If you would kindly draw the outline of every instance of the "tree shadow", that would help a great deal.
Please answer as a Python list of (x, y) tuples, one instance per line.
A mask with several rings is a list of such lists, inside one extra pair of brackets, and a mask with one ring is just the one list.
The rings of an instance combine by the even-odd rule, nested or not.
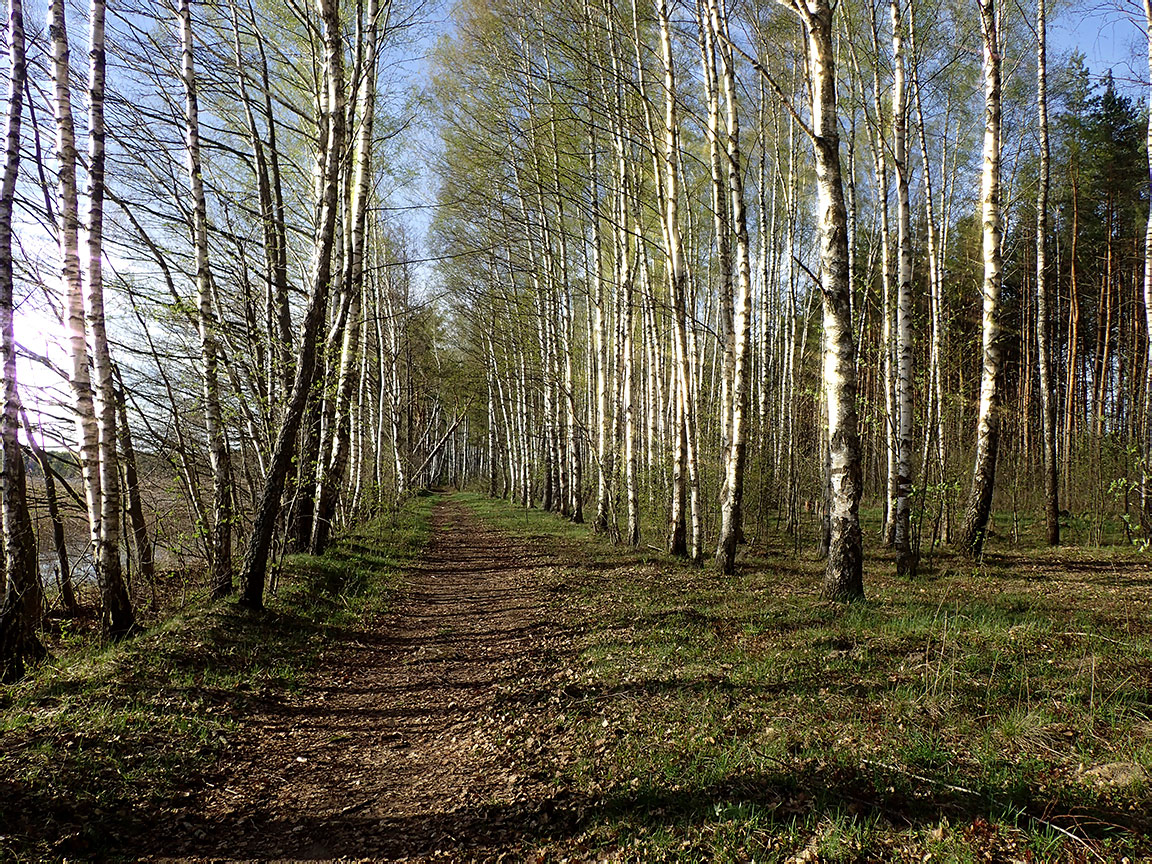
[(125, 849), (131, 853), (155, 856), (247, 857), (304, 860), (347, 858), (385, 861), (438, 856), (458, 860), (507, 860), (541, 845), (569, 846), (591, 843), (594, 853), (597, 837), (634, 837), (638, 829), (661, 829), (689, 839), (699, 830), (734, 820), (752, 823), (769, 834), (850, 814), (859, 820), (880, 822), (901, 831), (939, 825), (942, 819), (986, 833), (980, 846), (994, 854), (997, 843), (995, 821), (1044, 828), (1055, 825), (1089, 842), (1101, 842), (1124, 832), (1145, 833), (1152, 827), (1148, 814), (1116, 809), (1068, 810), (1056, 817), (1050, 813), (1051, 800), (1035, 798), (1023, 789), (1010, 794), (984, 789), (932, 788), (904, 776), (845, 765), (813, 764), (729, 775), (710, 783), (671, 789), (648, 783), (616, 786), (599, 795), (568, 791), (524, 796), (518, 801), (459, 807), (447, 800), (440, 809), (404, 817), (373, 812), (373, 802), (350, 802), (348, 813), (326, 816), (309, 813), (256, 813), (249, 816), (243, 841), (218, 842), (222, 825), (208, 821), (190, 821), (183, 836), (156, 838)]

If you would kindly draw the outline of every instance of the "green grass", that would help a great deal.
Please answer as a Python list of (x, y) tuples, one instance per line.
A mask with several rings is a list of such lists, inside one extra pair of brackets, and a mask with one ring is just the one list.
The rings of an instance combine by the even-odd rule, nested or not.
[(147, 830), (158, 814), (178, 809), (198, 793), (218, 757), (244, 732), (243, 719), (253, 705), (288, 694), (305, 679), (332, 633), (386, 608), (398, 572), (423, 549), (429, 528), (433, 498), (414, 497), (404, 508), (340, 537), (324, 557), (295, 556), (287, 558), (263, 613), (249, 614), (230, 601), (198, 606), (123, 644), (107, 647), (77, 645), (51, 659), (20, 684), (0, 691), (0, 860), (58, 859), (62, 857), (103, 857), (123, 837)]
[(544, 718), (554, 759), (555, 784), (581, 814), (574, 837), (559, 836), (543, 852), (558, 859), (578, 851), (624, 861), (785, 861), (799, 855), (822, 861), (941, 860), (1108, 860), (1152, 855), (1152, 798), (1147, 784), (1099, 785), (1088, 772), (1111, 763), (1135, 763), (1152, 775), (1152, 575), (1147, 560), (1130, 548), (1038, 550), (995, 543), (976, 566), (939, 551), (914, 580), (896, 579), (890, 555), (872, 554), (866, 562), (867, 602), (846, 607), (820, 600), (821, 561), (791, 553), (789, 542), (768, 538), (759, 555), (744, 554), (737, 577), (724, 579), (651, 550), (627, 550), (557, 517), (474, 496), (459, 497), (494, 526), (532, 538), (562, 562), (547, 578), (570, 643)]

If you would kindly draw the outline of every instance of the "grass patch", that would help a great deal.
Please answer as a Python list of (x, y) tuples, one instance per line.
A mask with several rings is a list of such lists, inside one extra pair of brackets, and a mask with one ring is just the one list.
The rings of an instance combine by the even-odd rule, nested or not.
[(737, 576), (725, 579), (648, 549), (628, 550), (555, 516), (464, 494), (458, 498), (497, 528), (532, 537), (562, 563), (554, 573), (555, 615), (565, 624), (570, 646), (554, 659), (560, 668), (543, 700), (557, 795), (564, 801), (571, 829), (544, 842), (545, 855), (599, 857), (623, 861), (1119, 860), (1152, 855), (1152, 791), (1146, 778), (1152, 775), (1152, 585), (1148, 562), (1129, 549), (1014, 550), (998, 544), (975, 566), (938, 551), (914, 581), (896, 577), (889, 555), (871, 553), (866, 563), (867, 602), (846, 607), (819, 598), (823, 562), (794, 553), (788, 539), (771, 538), (743, 556)]
[(243, 730), (244, 718), (263, 701), (278, 701), (307, 678), (321, 651), (338, 631), (386, 608), (398, 574), (425, 546), (434, 498), (414, 497), (401, 509), (341, 536), (323, 557), (289, 556), (271, 587), (265, 612), (251, 615), (229, 601), (195, 607), (124, 644), (108, 647), (77, 645), (51, 659), (20, 684), (0, 691), (0, 860), (54, 860), (64, 857), (104, 857), (122, 840), (150, 829), (160, 815), (181, 809), (196, 795), (218, 759)]

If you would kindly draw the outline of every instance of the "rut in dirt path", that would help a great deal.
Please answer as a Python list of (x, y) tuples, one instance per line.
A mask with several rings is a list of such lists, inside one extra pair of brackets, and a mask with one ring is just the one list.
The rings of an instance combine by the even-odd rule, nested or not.
[(435, 506), (432, 541), (387, 614), (357, 630), (347, 631), (325, 652), (319, 673), (289, 703), (277, 705), (246, 722), (250, 731), (222, 772), (221, 785), (180, 818), (189, 837), (154, 853), (172, 857), (415, 860), (443, 855), (486, 858), (529, 841), (546, 796), (541, 781), (545, 773), (530, 754), (507, 752), (507, 731), (499, 721), (500, 705), (530, 700), (548, 674), (542, 656), (543, 644), (556, 633), (543, 591), (538, 587), (539, 568), (549, 563), (542, 554), (482, 524), (460, 505), (446, 498)]

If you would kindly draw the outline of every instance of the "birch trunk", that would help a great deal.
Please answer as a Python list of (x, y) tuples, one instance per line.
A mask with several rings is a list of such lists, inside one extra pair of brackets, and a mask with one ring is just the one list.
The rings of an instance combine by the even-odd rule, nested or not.
[(96, 549), (97, 569), (111, 576), (115, 572), (119, 577), (119, 483), (115, 447), (115, 408), (111, 388), (111, 371), (104, 320), (102, 260), (105, 144), (104, 115), (104, 89), (105, 67), (104, 25), (105, 5), (103, 0), (91, 0), (90, 13), (88, 200), (88, 278), (86, 304), (87, 327), (91, 336), (94, 408), (98, 432), (99, 474), (99, 529)]
[(894, 67), (892, 96), (893, 158), (897, 184), (897, 251), (895, 383), (894, 397), (896, 458), (893, 530), (893, 545), (897, 553), (897, 573), (903, 575), (914, 575), (916, 563), (911, 544), (910, 500), (911, 488), (913, 394), (912, 375), (912, 255), (910, 218), (909, 171), (907, 151), (907, 99), (905, 83), (905, 56), (903, 42), (903, 22), (899, 0), (891, 0), (893, 61)]
[[(70, 363), (70, 382), (79, 435), (82, 468), (91, 539), (102, 603), (102, 630), (108, 638), (119, 639), (136, 628), (130, 600), (120, 572), (118, 544), (118, 490), (110, 492), (116, 500), (110, 501), (101, 489), (105, 474), (118, 487), (115, 454), (115, 422), (101, 424), (97, 417), (89, 365), (83, 284), (79, 255), (79, 223), (76, 168), (77, 157), (69, 81), (70, 64), (64, 0), (52, 0), (49, 24), (52, 46), (56, 112), (60, 231), (63, 305), (67, 328)], [(93, 318), (103, 323), (101, 248), (103, 165), (103, 4), (96, 0), (92, 7), (92, 66), (90, 95), (95, 101), (90, 119), (92, 146), (90, 158), (90, 203), (89, 278), (99, 286), (88, 296)], [(98, 380), (105, 368), (100, 361), (109, 363), (106, 338), (93, 340)], [(110, 460), (105, 458), (102, 424), (112, 436)], [(111, 394), (104, 400), (114, 413)], [(103, 527), (105, 512), (111, 525)]]
[[(1143, 461), (1141, 483), (1141, 509), (1146, 533), (1152, 534), (1152, 199), (1150, 199), (1144, 246), (1144, 267), (1143, 294), (1147, 347), (1143, 407)], [(1152, 0), (1144, 0), (1148, 46), (1149, 70), (1152, 74)], [(1150, 178), (1152, 178), (1152, 114), (1149, 115), (1146, 143), (1148, 147)], [(1069, 392), (1074, 373), (1069, 371)], [(1150, 88), (1148, 101), (1152, 106), (1152, 88)]]
[[(1037, 190), (1036, 265), (1036, 335), (1042, 423), (1046, 540), (1051, 547), (1059, 545), (1059, 514), (1056, 448), (1055, 396), (1051, 366), (1050, 322), (1047, 267), (1048, 201), (1050, 178), (1050, 155), (1047, 98), (1046, 53), (1046, 0), (1037, 0), (1037, 104), (1040, 145), (1039, 174)], [(1146, 243), (1152, 242), (1152, 233), (1148, 233)], [(1149, 139), (1152, 143), (1152, 125), (1149, 126)], [(1146, 264), (1146, 305), (1148, 296)]]
[(736, 548), (741, 536), (743, 508), (743, 484), (747, 444), (749, 371), (751, 326), (751, 252), (748, 232), (740, 137), (734, 55), (728, 40), (728, 21), (717, 0), (708, 0), (711, 29), (723, 38), (719, 47), (722, 85), (725, 97), (727, 182), (730, 199), (731, 223), (736, 239), (737, 285), (732, 311), (731, 346), (732, 350), (730, 404), (723, 404), (720, 409), (731, 421), (726, 424), (728, 435), (721, 501), (721, 528), (716, 556), (719, 569), (726, 574), (734, 573)]
[(89, 151), (88, 156), (88, 264), (87, 319), (92, 339), (93, 371), (96, 379), (94, 392), (99, 442), (100, 486), (100, 527), (97, 551), (98, 572), (102, 572), (106, 588), (103, 606), (104, 629), (113, 639), (125, 636), (136, 629), (130, 601), (121, 571), (120, 548), (120, 480), (117, 450), (117, 411), (112, 362), (106, 330), (103, 291), (103, 214), (105, 159), (104, 101), (105, 95), (105, 0), (92, 0), (90, 11)]
[(78, 617), (80, 611), (71, 577), (64, 520), (60, 510), (55, 483), (55, 476), (51, 457), (37, 442), (25, 409), (21, 404), (20, 412), (25, 435), (43, 474), (48, 514), (52, 528), (53, 544), (57, 582), (63, 609), (67, 617)]
[[(357, 366), (360, 362), (361, 313), (364, 277), (364, 260), (368, 202), (371, 193), (372, 157), (380, 9), (378, 0), (369, 0), (367, 46), (360, 97), (362, 114), (356, 148), (352, 199), (347, 211), (351, 226), (348, 248), (345, 255), (344, 290), (351, 294), (343, 336), (337, 378), (331, 452), (322, 470), (317, 496), (318, 500), (311, 545), (313, 555), (321, 554), (326, 548), (341, 488), (347, 468), (351, 436), (350, 410)], [(385, 27), (390, 6), (388, 2), (385, 11)]]
[(596, 372), (595, 379), (596, 431), (598, 473), (596, 514), (593, 523), (593, 529), (598, 532), (608, 531), (610, 519), (612, 464), (612, 446), (609, 411), (608, 362), (609, 358), (606, 307), (607, 300), (602, 271), (602, 243), (599, 199), (597, 139), (594, 120), (590, 111), (588, 132), (590, 189), (591, 203), (590, 218), (592, 223), (591, 262), (594, 302), (592, 330)]
[(827, 0), (801, 0), (796, 6), (807, 26), (807, 47), (812, 96), (811, 116), (818, 191), (818, 228), (823, 306), (823, 376), (828, 424), (830, 511), (829, 550), (825, 568), (824, 594), (830, 598), (849, 601), (863, 598), (862, 567), (862, 545), (858, 514), (861, 487), (859, 441), (857, 432), (855, 350), (851, 321), (850, 286), (848, 282), (847, 216), (843, 193), (837, 122), (835, 56), (832, 39), (833, 10)]
[[(716, 248), (715, 260), (718, 273), (718, 325), (716, 329), (722, 355), (720, 397), (720, 439), (724, 448), (721, 464), (727, 463), (731, 436), (732, 406), (731, 389), (735, 352), (733, 325), (733, 281), (731, 243), (732, 225), (729, 218), (728, 179), (721, 150), (719, 83), (716, 68), (716, 40), (711, 1), (707, 4), (698, 0), (697, 11), (700, 34), (700, 48), (708, 116), (705, 128), (708, 141), (714, 233)], [(722, 483), (727, 484), (727, 471), (722, 473)], [(722, 487), (721, 501), (727, 496), (727, 489)]]
[(25, 38), (21, 0), (10, 0), (8, 25), (9, 81), (6, 124), (4, 172), (0, 191), (0, 360), (3, 364), (4, 405), (0, 421), (0, 509), (2, 513), (4, 589), (0, 602), (0, 683), (11, 683), (23, 677), (28, 663), (41, 659), (46, 652), (37, 635), (43, 607), (43, 596), (39, 573), (35, 537), (27, 503), (23, 452), (19, 442), (19, 420), (20, 410), (16, 374), (16, 347), (14, 335), (14, 281), (12, 255), (12, 217), (17, 177), (19, 169), (23, 94), (26, 79)]
[(691, 371), (687, 333), (687, 277), (678, 209), (679, 189), (678, 121), (668, 2), (661, 0), (658, 7), (659, 17), (661, 54), (664, 73), (665, 126), (662, 156), (663, 228), (672, 303), (673, 370), (675, 399), (674, 446), (672, 481), (672, 503), (668, 547), (670, 554), (684, 556), (689, 555), (686, 516), (685, 475), (689, 472), (690, 450), (694, 429), (690, 430)]
[(246, 553), (241, 578), (242, 586), (241, 605), (254, 609), (262, 608), (268, 557), (287, 473), (295, 451), (296, 438), (313, 382), (318, 333), (323, 322), (332, 267), (336, 214), (339, 204), (339, 180), (344, 140), (344, 98), (343, 49), (337, 0), (316, 0), (322, 22), (325, 47), (324, 76), (328, 94), (325, 103), (326, 146), (323, 155), (323, 183), (317, 239), (312, 266), (312, 282), (301, 334), (301, 345), (291, 394), (277, 438)]
[(625, 136), (622, 124), (623, 101), (617, 77), (614, 111), (613, 135), (616, 158), (617, 187), (616, 242), (617, 248), (618, 300), (619, 416), (623, 426), (623, 461), (627, 515), (626, 543), (634, 547), (639, 546), (641, 533), (637, 472), (634, 355), (634, 281), (635, 269), (631, 260), (632, 230), (629, 215), (631, 207), (630, 175), (625, 145)]
[(1000, 294), (1002, 282), (1000, 188), (1000, 134), (1001, 100), (1000, 58), (994, 0), (979, 0), (983, 46), (985, 117), (981, 190), (984, 274), (983, 288), (982, 369), (975, 459), (972, 484), (959, 539), (960, 553), (973, 558), (981, 555), (991, 510), (999, 437), (1000, 380), (1002, 368), (1002, 349), (1000, 329)]
[[(877, 63), (873, 75), (873, 98), (875, 114), (872, 135), (880, 214), (882, 294), (882, 370), (884, 389), (885, 423), (886, 483), (883, 535), (885, 545), (893, 545), (895, 538), (895, 530), (898, 463), (897, 434), (898, 421), (895, 400), (896, 370), (893, 331), (893, 300), (898, 290), (892, 266), (891, 235), (889, 216), (889, 191), (888, 158), (884, 130), (880, 67)], [(881, 56), (877, 23), (873, 17), (872, 37), (875, 54)]]
[[(947, 479), (946, 445), (944, 411), (942, 340), (943, 292), (941, 273), (941, 245), (937, 237), (937, 227), (929, 152), (927, 144), (917, 54), (915, 44), (915, 3), (909, 2), (909, 34), (912, 57), (913, 87), (918, 137), (922, 159), (930, 290), (930, 384), (935, 405), (936, 447), (939, 477), (942, 483)], [(942, 534), (944, 542), (948, 542), (948, 521), (945, 517)]]
[(395, 499), (398, 503), (407, 492), (404, 443), (402, 439), (403, 403), (400, 357), (400, 322), (397, 298), (393, 297), (394, 285), (387, 279), (384, 292), (388, 317), (388, 348), (389, 392), (390, 396), (388, 410), (390, 428), (392, 433), (393, 469), (395, 477)]
[(118, 439), (124, 470), (124, 490), (128, 500), (127, 511), (140, 577), (146, 585), (154, 585), (155, 571), (153, 548), (149, 540), (140, 488), (139, 475), (134, 446), (127, 415), (127, 396), (117, 368), (117, 405), (119, 417)]
[(217, 336), (217, 323), (212, 304), (212, 277), (208, 250), (206, 197), (203, 186), (199, 130), (198, 93), (193, 51), (193, 41), (190, 0), (179, 0), (177, 13), (182, 49), (182, 76), (185, 93), (185, 109), (187, 164), (193, 203), (193, 236), (196, 253), (196, 276), (205, 422), (213, 484), (213, 503), (210, 550), (212, 597), (219, 599), (233, 592), (232, 556), (231, 461), (225, 438), (219, 388)]

